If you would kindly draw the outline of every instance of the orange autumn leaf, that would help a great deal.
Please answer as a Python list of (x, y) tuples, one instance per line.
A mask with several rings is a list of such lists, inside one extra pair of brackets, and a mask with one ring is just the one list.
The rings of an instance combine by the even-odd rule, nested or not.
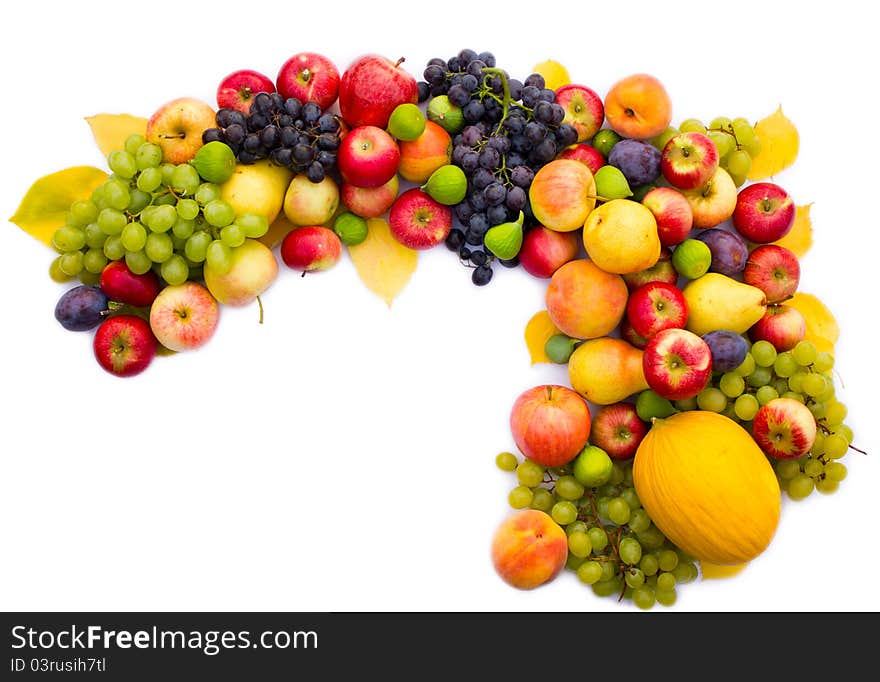
[(296, 227), (286, 216), (282, 210), (271, 224), (266, 234), (258, 239), (270, 249), (281, 243), (285, 236)]
[(107, 156), (113, 151), (123, 149), (125, 140), (130, 135), (135, 134), (146, 135), (147, 119), (126, 114), (98, 114), (86, 118), (96, 142), (103, 155)]
[(382, 218), (372, 218), (367, 221), (368, 233), (364, 241), (356, 245), (349, 246), (349, 252), (361, 281), (373, 292), (381, 297), (389, 307), (400, 292), (405, 287), (416, 268), (418, 260), (418, 252), (403, 245), (392, 236), (388, 223)]
[(806, 331), (804, 339), (813, 342), (820, 351), (833, 352), (833, 348), (839, 337), (840, 332), (838, 324), (830, 310), (819, 298), (812, 294), (804, 292), (796, 292), (792, 298), (787, 300), (785, 304), (797, 309), (803, 315), (806, 325)]
[(753, 160), (747, 178), (753, 181), (764, 180), (778, 173), (793, 164), (799, 151), (799, 134), (797, 128), (784, 114), (780, 105), (776, 112), (755, 123), (755, 131), (761, 146), (761, 150)]
[(811, 204), (796, 207), (796, 214), (794, 224), (788, 233), (783, 237), (774, 243), (786, 248), (793, 252), (798, 258), (802, 258), (809, 250), (812, 245), (812, 225), (810, 215)]
[(530, 319), (526, 326), (524, 334), (525, 341), (529, 352), (532, 365), (539, 363), (550, 363), (551, 361), (546, 354), (545, 350), (545, 346), (548, 340), (553, 336), (562, 332), (553, 324), (547, 311), (543, 310), (533, 315)]

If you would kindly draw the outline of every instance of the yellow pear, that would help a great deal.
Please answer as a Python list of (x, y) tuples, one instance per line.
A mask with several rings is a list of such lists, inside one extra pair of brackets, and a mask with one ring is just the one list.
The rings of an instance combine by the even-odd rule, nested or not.
[(243, 213), (256, 213), (265, 215), (270, 225), (281, 212), (286, 192), (294, 174), (290, 169), (273, 163), (268, 158), (252, 164), (237, 164), (231, 178), (220, 185), (221, 198), (232, 205), (237, 216)]
[(588, 257), (599, 267), (608, 273), (625, 274), (636, 273), (652, 267), (659, 259), (661, 247), (656, 220), (650, 210), (640, 203), (625, 199), (613, 199), (598, 206), (590, 212), (583, 226), (583, 240)]
[(585, 341), (576, 348), (568, 362), (569, 377), (572, 388), (589, 401), (598, 405), (606, 405), (621, 401), (630, 396), (648, 388), (642, 364), (643, 351), (618, 338), (606, 336)]
[(767, 304), (765, 294), (758, 288), (738, 281), (719, 273), (707, 273), (702, 276), (689, 282), (682, 290), (688, 307), (687, 329), (700, 336), (711, 331), (723, 329), (732, 331), (743, 334), (764, 315)]

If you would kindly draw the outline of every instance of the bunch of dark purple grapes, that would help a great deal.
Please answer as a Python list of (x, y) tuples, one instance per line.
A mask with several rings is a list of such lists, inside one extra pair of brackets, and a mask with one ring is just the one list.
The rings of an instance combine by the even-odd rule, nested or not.
[[(465, 49), (449, 59), (431, 58), (423, 72), (424, 82), (420, 84), (420, 98), (424, 100), (445, 95), (450, 105), (461, 108), (464, 126), (453, 138), (452, 162), (464, 171), (469, 181), (466, 198), (453, 208), (457, 224), (445, 242), (449, 249), (458, 252), (463, 263), (476, 267), (481, 274), (473, 273), (474, 284), (486, 284), (491, 278), (491, 264), (494, 258), (484, 247), (485, 234), (492, 226), (515, 220), (523, 210), (526, 228), (534, 224), (527, 193), (535, 173), (567, 147), (577, 142), (577, 130), (563, 121), (566, 112), (555, 100), (555, 91), (545, 87), (544, 77), (533, 73), (523, 81), (511, 78), (507, 72), (497, 67), (493, 53)], [(516, 266), (516, 258), (502, 265)]]
[(326, 113), (314, 102), (302, 102), (296, 98), (285, 99), (278, 93), (258, 93), (254, 99), (249, 114), (229, 108), (220, 108), (216, 115), (217, 127), (206, 130), (203, 134), (203, 142), (218, 140), (230, 146), (239, 162), (249, 164), (267, 158), (298, 173), (305, 173), (312, 182), (320, 182), (336, 168), (336, 153), (340, 143), (340, 121), (333, 113)]

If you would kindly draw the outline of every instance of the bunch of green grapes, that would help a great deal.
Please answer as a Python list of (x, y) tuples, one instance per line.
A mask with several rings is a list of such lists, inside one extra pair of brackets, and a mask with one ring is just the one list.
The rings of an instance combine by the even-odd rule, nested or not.
[(707, 126), (701, 119), (691, 118), (682, 121), (678, 127), (671, 126), (652, 141), (655, 146), (661, 150), (668, 140), (680, 132), (697, 132), (707, 135), (714, 143), (718, 151), (720, 167), (727, 170), (737, 187), (743, 186), (752, 165), (752, 160), (761, 152), (761, 143), (752, 124), (746, 118), (740, 117), (732, 119), (725, 117), (715, 117)]
[(576, 476), (577, 470), (571, 465), (549, 469), (527, 458), (505, 451), (496, 457), (496, 464), (501, 470), (515, 474), (518, 483), (509, 491), (508, 502), (513, 509), (533, 508), (546, 512), (567, 534), (569, 551), (566, 568), (575, 573), (579, 581), (589, 586), (596, 595), (631, 600), (640, 609), (649, 609), (656, 603), (666, 606), (674, 604), (677, 598), (676, 587), (695, 580), (699, 573), (693, 559), (674, 546), (653, 523), (640, 502), (633, 485), (631, 461), (616, 461), (610, 466), (607, 480), (599, 486), (587, 486)]
[(112, 174), (92, 192), (90, 198), (73, 202), (67, 213), (65, 224), (55, 231), (51, 242), (60, 255), (50, 265), (50, 276), (57, 281), (66, 281), (77, 276), (84, 284), (96, 284), (107, 262), (124, 259), (131, 272), (142, 274), (153, 269), (170, 285), (201, 279), (205, 262), (220, 275), (231, 269), (233, 252), (249, 238), (258, 238), (266, 234), (269, 226), (265, 216), (247, 213), (236, 216), (232, 205), (222, 199), (219, 185), (204, 181), (192, 165), (163, 163), (161, 147), (136, 134), (127, 138), (122, 149), (111, 152), (106, 159)]

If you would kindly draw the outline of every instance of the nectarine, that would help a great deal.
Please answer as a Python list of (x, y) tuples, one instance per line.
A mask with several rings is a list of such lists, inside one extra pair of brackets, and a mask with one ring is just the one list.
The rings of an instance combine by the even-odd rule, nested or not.
[(625, 138), (644, 140), (657, 136), (668, 128), (672, 117), (672, 105), (671, 100), (665, 88), (657, 78), (648, 74), (641, 73), (628, 76), (614, 83), (606, 94), (604, 105), (606, 118), (611, 128)]
[(525, 509), (513, 513), (499, 525), (494, 535), (491, 547), (491, 557), (495, 570), (505, 582), (516, 588), (526, 590), (535, 588), (553, 579), (562, 571), (568, 556), (568, 545), (566, 533), (548, 514), (539, 510)]

